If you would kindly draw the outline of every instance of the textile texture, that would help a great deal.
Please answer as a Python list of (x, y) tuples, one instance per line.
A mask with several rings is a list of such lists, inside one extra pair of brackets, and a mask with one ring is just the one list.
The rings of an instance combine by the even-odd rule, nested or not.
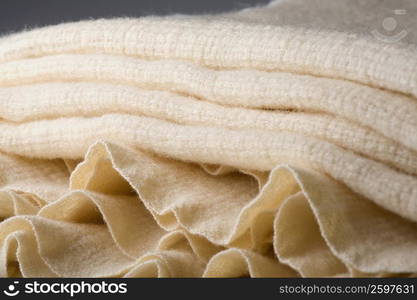
[(417, 2), (410, 0), (280, 0), (270, 4), (217, 15), (146, 17), (91, 20), (39, 28), (1, 37), (0, 46), (0, 277), (252, 277), (413, 276), (417, 274), (417, 24)]

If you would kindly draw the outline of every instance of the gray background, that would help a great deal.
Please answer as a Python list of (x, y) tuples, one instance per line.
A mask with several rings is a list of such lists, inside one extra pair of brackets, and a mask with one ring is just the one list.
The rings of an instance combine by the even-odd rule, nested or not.
[(4, 34), (19, 31), (26, 28), (30, 28), (60, 23), (66, 21), (74, 21), (91, 18), (128, 16), (131, 17), (148, 15), (152, 14), (157, 15), (163, 15), (175, 13), (193, 14), (222, 12), (234, 9), (243, 8), (270, 2), (270, 0), (0, 0), (0, 34)]

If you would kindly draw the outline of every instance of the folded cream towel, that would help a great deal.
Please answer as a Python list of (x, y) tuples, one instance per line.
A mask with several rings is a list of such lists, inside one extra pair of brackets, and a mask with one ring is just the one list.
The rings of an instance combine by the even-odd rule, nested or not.
[(0, 39), (0, 276), (51, 277), (94, 277), (115, 276), (138, 277), (208, 277), (243, 276), (266, 277), (317, 276), (388, 276), (417, 274), (417, 45), (416, 2), (411, 0), (287, 0), (280, 0), (267, 5), (219, 15), (153, 17), (86, 21), (52, 26), (6, 36)]

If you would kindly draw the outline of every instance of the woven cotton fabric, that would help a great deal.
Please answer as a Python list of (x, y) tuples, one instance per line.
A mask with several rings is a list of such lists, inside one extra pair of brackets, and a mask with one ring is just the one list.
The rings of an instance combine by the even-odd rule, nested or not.
[[(414, 276), (417, 272), (417, 44), (416, 1), (304, 0), (281, 0), (263, 6), (217, 15), (101, 19), (56, 25), (8, 35), (0, 39), (0, 247), (0, 277), (251, 277)], [(398, 16), (400, 36), (381, 27), (386, 13)]]

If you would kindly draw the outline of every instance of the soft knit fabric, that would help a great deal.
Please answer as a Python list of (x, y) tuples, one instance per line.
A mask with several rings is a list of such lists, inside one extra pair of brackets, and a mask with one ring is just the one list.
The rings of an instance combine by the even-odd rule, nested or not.
[[(416, 1), (389, 0), (282, 0), (267, 5), (219, 15), (154, 17), (86, 21), (52, 26), (6, 36), (0, 39), (0, 241), (0, 275), (32, 277), (238, 277), (349, 276), (412, 276), (417, 274), (417, 45)], [(387, 17), (391, 23), (394, 15), (397, 29), (382, 26)]]

